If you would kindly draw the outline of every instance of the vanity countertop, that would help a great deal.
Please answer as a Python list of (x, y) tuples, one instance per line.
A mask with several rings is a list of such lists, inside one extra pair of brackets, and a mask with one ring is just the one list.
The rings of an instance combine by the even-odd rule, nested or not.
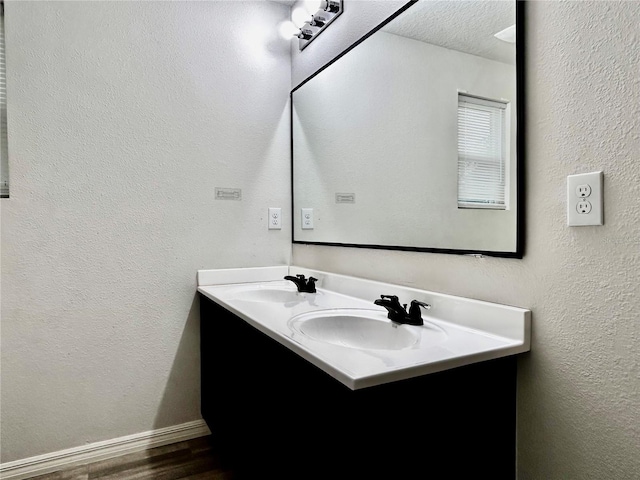
[[(353, 390), (437, 372), (465, 365), (525, 352), (530, 349), (531, 312), (526, 309), (453, 296), (391, 284), (291, 266), (212, 270), (198, 271), (198, 292), (212, 300), (259, 330), (304, 358)], [(396, 325), (388, 321), (389, 334), (401, 334), (410, 339), (410, 344), (397, 346), (382, 345), (371, 348), (359, 348), (334, 338), (329, 341), (306, 334), (296, 327), (297, 320), (319, 314), (340, 312), (364, 312), (385, 322), (387, 310), (372, 303), (382, 295), (397, 295), (403, 304), (415, 299), (431, 304), (431, 309), (422, 313), (424, 326)], [(299, 293), (292, 282), (284, 280), (284, 276), (298, 274), (318, 278), (316, 293)]]

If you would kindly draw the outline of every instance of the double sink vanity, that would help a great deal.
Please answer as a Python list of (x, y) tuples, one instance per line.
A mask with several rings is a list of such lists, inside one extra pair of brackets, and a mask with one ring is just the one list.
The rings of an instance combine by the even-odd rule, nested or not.
[[(246, 478), (260, 478), (258, 472), (273, 471), (278, 478), (351, 478), (355, 476), (410, 478), (418, 464), (437, 461), (439, 467), (447, 466), (452, 478), (489, 473), (494, 478), (512, 478), (515, 470), (515, 395), (517, 354), (529, 351), (530, 310), (291, 266), (198, 271), (201, 317), (202, 413), (212, 432), (224, 444), (227, 457)], [(421, 311), (422, 326), (392, 322), (389, 310), (374, 302), (382, 296), (397, 297), (403, 304), (417, 301), (431, 308)], [(317, 279), (314, 293), (299, 291), (299, 286), (284, 277)], [(405, 456), (421, 453), (407, 464)]]
[[(292, 479), (515, 479), (516, 450), (516, 357), (530, 349), (530, 310), (293, 266), (257, 268), (198, 271), (201, 320), (202, 415), (240, 477)], [(524, 133), (523, 2), (441, 2), (411, 0), (291, 90), (292, 242), (298, 245), (380, 249), (521, 259), (524, 251)], [(348, 6), (339, 21), (343, 23), (351, 16)]]

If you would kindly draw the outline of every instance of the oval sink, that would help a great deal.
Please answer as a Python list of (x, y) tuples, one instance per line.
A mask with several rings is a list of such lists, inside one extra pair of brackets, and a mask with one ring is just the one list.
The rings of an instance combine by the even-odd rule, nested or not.
[(311, 339), (351, 348), (364, 349), (391, 350), (401, 350), (411, 348), (420, 342), (424, 333), (436, 336), (431, 340), (441, 341), (446, 338), (446, 334), (441, 328), (434, 326), (421, 327), (395, 324), (388, 319), (386, 313), (375, 310), (357, 309), (337, 309), (305, 313), (295, 316), (289, 322), (289, 327), (295, 331)]

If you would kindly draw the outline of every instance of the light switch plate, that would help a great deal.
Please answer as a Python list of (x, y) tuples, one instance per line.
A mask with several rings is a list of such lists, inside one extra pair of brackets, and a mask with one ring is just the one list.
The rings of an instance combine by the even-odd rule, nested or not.
[(603, 171), (582, 174), (570, 175), (567, 178), (567, 224), (570, 226), (579, 226), (604, 225), (603, 211)]

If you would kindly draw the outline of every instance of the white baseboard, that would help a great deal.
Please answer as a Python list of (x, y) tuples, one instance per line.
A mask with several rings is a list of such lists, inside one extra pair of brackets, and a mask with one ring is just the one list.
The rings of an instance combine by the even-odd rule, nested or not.
[(203, 419), (178, 425), (149, 431), (90, 444), (15, 461), (0, 464), (0, 480), (21, 480), (84, 464), (128, 454), (142, 451), (156, 447), (200, 437), (211, 433)]

